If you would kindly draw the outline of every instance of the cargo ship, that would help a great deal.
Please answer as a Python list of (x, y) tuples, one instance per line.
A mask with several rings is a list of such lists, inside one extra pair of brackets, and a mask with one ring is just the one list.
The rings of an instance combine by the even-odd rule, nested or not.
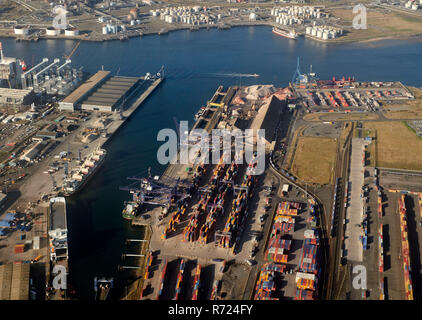
[[(50, 266), (49, 270), (55, 270), (55, 268), (65, 268), (67, 276), (69, 274), (68, 263), (69, 256), (68, 255), (67, 221), (66, 202), (65, 197), (55, 197), (50, 199), (48, 218), (48, 253)], [(67, 290), (54, 292), (53, 288), (58, 285), (54, 277), (50, 277), (46, 290), (46, 298), (52, 300), (59, 300), (66, 299)], [(63, 276), (65, 276), (64, 271), (57, 271)]]
[(67, 261), (68, 257), (67, 225), (66, 202), (64, 197), (56, 197), (50, 199), (50, 213), (48, 230), (50, 250), (50, 260), (53, 262), (61, 261), (62, 260)]
[(298, 35), (294, 30), (288, 31), (283, 30), (276, 27), (273, 27), (272, 31), (273, 33), (278, 35), (281, 36), (291, 39), (297, 39)]
[(82, 188), (102, 165), (106, 156), (106, 150), (98, 148), (91, 153), (82, 164), (73, 169), (70, 173), (67, 179), (64, 180), (63, 185), (62, 191), (65, 196), (69, 196), (77, 192), (82, 189)]

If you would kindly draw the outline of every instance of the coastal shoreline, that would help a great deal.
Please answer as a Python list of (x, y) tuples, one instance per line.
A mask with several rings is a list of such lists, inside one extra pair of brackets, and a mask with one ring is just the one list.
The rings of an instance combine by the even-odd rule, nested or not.
[[(158, 35), (165, 35), (172, 32), (187, 30), (190, 30), (191, 32), (208, 30), (212, 29), (227, 30), (238, 27), (248, 27), (263, 26), (272, 27), (277, 26), (275, 23), (266, 21), (258, 21), (254, 22), (250, 21), (244, 21), (236, 24), (214, 25), (207, 25), (191, 27), (189, 26), (176, 26), (178, 27), (171, 26), (171, 28), (163, 30), (142, 31), (135, 33), (130, 33), (126, 34), (126, 39), (122, 40), (119, 33), (114, 35), (106, 36), (100, 39), (88, 36), (67, 36), (63, 35), (57, 36), (52, 36), (42, 35), (35, 38), (23, 38), (18, 35), (7, 33), (9, 34), (3, 34), (0, 30), (0, 38), (15, 38), (16, 41), (21, 41), (36, 42), (40, 40), (73, 40), (91, 42), (122, 41), (126, 41), (131, 38), (137, 38), (145, 36)], [(421, 43), (422, 39), (422, 33), (418, 34), (408, 35), (405, 36), (401, 35), (393, 35), (382, 37), (377, 36), (373, 38), (360, 40), (352, 39), (347, 39), (347, 37), (341, 37), (336, 39), (324, 40), (306, 34), (302, 34), (304, 37), (315, 41), (327, 44), (365, 43), (369, 43), (387, 40), (415, 40)]]

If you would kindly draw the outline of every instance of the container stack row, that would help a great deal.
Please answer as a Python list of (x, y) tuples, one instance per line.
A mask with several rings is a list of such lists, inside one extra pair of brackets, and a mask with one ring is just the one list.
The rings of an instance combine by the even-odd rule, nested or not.
[(401, 254), (403, 261), (404, 280), (405, 292), (405, 300), (413, 300), (413, 294), (411, 274), (410, 256), (407, 227), (405, 199), (404, 193), (399, 199), (398, 203), (399, 203), (400, 226), (401, 232), (401, 246), (402, 250)]

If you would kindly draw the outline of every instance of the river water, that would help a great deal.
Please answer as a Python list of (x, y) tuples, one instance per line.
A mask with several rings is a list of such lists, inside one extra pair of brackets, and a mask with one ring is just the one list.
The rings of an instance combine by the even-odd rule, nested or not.
[[(85, 299), (93, 299), (93, 277), (97, 275), (104, 276), (118, 276), (117, 266), (122, 263), (121, 253), (131, 251), (124, 245), (127, 237), (139, 237), (139, 229), (133, 229), (121, 216), (123, 201), (130, 198), (127, 192), (119, 191), (119, 186), (130, 184), (126, 177), (144, 172), (150, 167), (162, 171), (156, 160), (156, 151), (159, 145), (156, 141), (157, 132), (163, 128), (175, 128), (173, 118), (192, 121), (195, 111), (208, 100), (219, 85), (273, 84), (277, 86), (286, 86), (291, 79), (296, 68), (296, 60), (300, 55), (302, 72), (308, 72), (310, 64), (320, 79), (345, 76), (353, 76), (362, 81), (389, 81), (398, 80), (408, 85), (422, 86), (422, 43), (409, 41), (395, 41), (391, 40), (374, 43), (337, 45), (320, 43), (302, 38), (295, 41), (274, 35), (269, 27), (241, 27), (228, 30), (179, 31), (162, 36), (147, 36), (123, 42), (117, 41), (98, 43), (83, 41), (71, 60), (75, 66), (84, 66), (85, 71), (94, 72), (101, 68), (123, 76), (139, 76), (149, 72), (156, 72), (163, 64), (166, 68), (166, 79), (142, 106), (108, 143), (108, 155), (104, 164), (82, 192), (68, 199), (68, 217), (71, 284), (75, 287), (79, 297)], [(16, 42), (12, 39), (1, 39), (5, 56), (15, 56), (24, 59), (29, 67), (39, 62), (42, 57), (61, 57), (71, 51), (76, 42), (72, 40), (42, 40), (36, 43), (28, 42)], [(261, 75), (257, 78), (245, 76), (254, 73)], [(135, 264), (129, 260), (125, 264)]]

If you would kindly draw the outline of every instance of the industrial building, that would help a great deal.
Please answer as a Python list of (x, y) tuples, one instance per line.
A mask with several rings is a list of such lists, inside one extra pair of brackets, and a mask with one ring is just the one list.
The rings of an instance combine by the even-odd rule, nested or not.
[(123, 101), (131, 96), (140, 80), (140, 78), (128, 77), (111, 77), (109, 71), (99, 71), (92, 76), (84, 83), (63, 100), (59, 104), (59, 108), (64, 111), (85, 110), (111, 112), (118, 108)]
[(47, 146), (48, 142), (46, 141), (43, 141), (35, 143), (35, 145), (26, 152), (25, 153), (21, 158), (21, 160), (25, 160), (29, 162), (35, 159), (43, 149)]
[(14, 105), (12, 106), (21, 105), (30, 105), (34, 100), (35, 96), (32, 89), (18, 89), (0, 88), (0, 104), (7, 105)]
[(0, 265), (0, 300), (29, 300), (29, 288), (30, 268), (30, 264), (24, 263), (20, 264), (8, 263), (10, 264)]
[(94, 110), (110, 112), (119, 107), (122, 102), (132, 94), (139, 80), (138, 78), (126, 77), (111, 77), (82, 104), (82, 110)]
[(66, 59), (62, 64), (60, 59), (56, 58), (48, 65), (49, 59), (44, 57), (42, 61), (20, 75), (20, 85), (23, 89), (32, 88), (35, 93), (46, 93), (46, 94), (66, 96), (82, 81), (83, 75), (81, 68), (77, 69), (71, 67), (71, 59)]
[(3, 52), (2, 45), (0, 41), (0, 85), (4, 87), (13, 88), (17, 88), (19, 79), (22, 69), (21, 65), (21, 61), (15, 58), (11, 57), (4, 57)]

